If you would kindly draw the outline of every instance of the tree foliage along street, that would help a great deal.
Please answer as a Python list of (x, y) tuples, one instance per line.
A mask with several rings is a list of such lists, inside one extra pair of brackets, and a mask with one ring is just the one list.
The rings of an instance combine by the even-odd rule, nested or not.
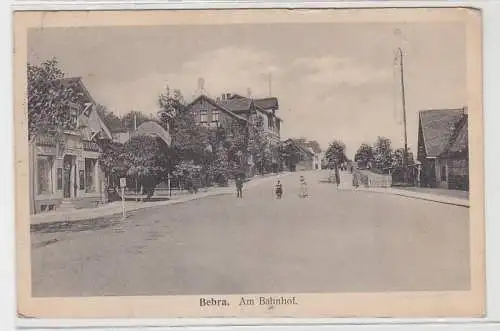
[(268, 141), (264, 132), (264, 126), (263, 119), (259, 116), (251, 116), (251, 122), (248, 129), (248, 151), (252, 157), (255, 166), (258, 172), (262, 174), (267, 170), (268, 172), (272, 166), (271, 162), (272, 160), (272, 152)]
[(344, 143), (338, 140), (336, 140), (331, 143), (330, 144), (326, 151), (325, 155), (328, 162), (328, 163), (338, 165), (340, 164), (348, 161), (348, 159), (345, 153), (345, 151), (346, 147)]
[(34, 136), (47, 133), (49, 131), (60, 129), (74, 129), (76, 126), (75, 115), (71, 111), (73, 105), (82, 105), (87, 102), (86, 96), (76, 88), (76, 81), (62, 81), (65, 75), (60, 68), (57, 60), (54, 58), (38, 65), (28, 64), (27, 69), (28, 111), (28, 138), (31, 140)]
[(98, 104), (96, 108), (96, 109), (100, 116), (106, 124), (111, 132), (118, 132), (122, 130), (123, 130), (122, 123), (122, 119), (114, 114), (112, 111), (110, 111), (103, 105)]
[[(393, 150), (391, 145), (391, 140), (384, 137), (378, 137), (376, 142), (374, 143), (373, 147), (365, 143), (361, 144), (356, 153), (354, 160), (362, 167), (367, 167), (368, 165), (373, 163), (374, 168), (380, 171), (388, 171), (389, 168), (398, 169), (402, 168), (404, 164), (404, 149), (400, 148)], [(407, 161), (408, 159), (408, 165), (414, 164), (413, 154), (408, 149)]]
[(366, 167), (373, 161), (374, 157), (373, 147), (365, 143), (363, 143), (358, 149), (354, 157), (354, 161), (357, 162), (363, 167)]
[(392, 151), (391, 140), (385, 137), (379, 136), (376, 141), (374, 147), (374, 161), (376, 169), (383, 170), (389, 168), (392, 164)]
[[(399, 168), (403, 167), (404, 163), (404, 148), (398, 148), (392, 153), (391, 164), (392, 167)], [(408, 149), (408, 153), (407, 157), (408, 165), (412, 165), (414, 164), (414, 160), (412, 155), (410, 151), (410, 149)]]

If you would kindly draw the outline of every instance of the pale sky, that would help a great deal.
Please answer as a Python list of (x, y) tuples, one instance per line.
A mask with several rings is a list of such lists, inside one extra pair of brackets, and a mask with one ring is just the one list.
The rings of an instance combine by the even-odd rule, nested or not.
[[(192, 26), (71, 28), (46, 28), (29, 32), (29, 62), (36, 63), (56, 56), (67, 76), (81, 76), (94, 99), (119, 115), (134, 109), (153, 114), (158, 110), (157, 98), (166, 85), (180, 90), (188, 101), (197, 88), (198, 77), (204, 77), (206, 91), (213, 97), (225, 92), (245, 94), (249, 87), (255, 97), (267, 96), (269, 92), (268, 73), (272, 73), (272, 94), (279, 99), (280, 109), (277, 114), (284, 120), (282, 127), (282, 138), (303, 136), (318, 141), (324, 150), (333, 139), (340, 139), (346, 144), (348, 156), (352, 157), (361, 143), (373, 143), (379, 135), (390, 138), (395, 148), (403, 146), (403, 134), (399, 69), (394, 65), (395, 49), (401, 45), (404, 49), (405, 80), (409, 147), (416, 152), (418, 110), (433, 108), (456, 108), (466, 106), (466, 63), (465, 26), (459, 23), (364, 24), (360, 23), (325, 23), (321, 24), (271, 24)], [(402, 39), (395, 36), (395, 29), (401, 30)]]

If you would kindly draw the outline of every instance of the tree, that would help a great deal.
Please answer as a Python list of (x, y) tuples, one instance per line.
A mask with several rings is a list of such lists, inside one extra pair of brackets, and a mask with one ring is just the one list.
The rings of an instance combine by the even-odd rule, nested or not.
[(107, 110), (105, 106), (101, 105), (97, 105), (96, 109), (102, 119), (110, 130), (112, 132), (117, 132), (122, 130), (122, 120), (111, 111)]
[(160, 139), (156, 137), (146, 136), (141, 135), (133, 137), (123, 145), (122, 153), (120, 157), (123, 161), (127, 170), (127, 177), (137, 180), (138, 185), (142, 186), (147, 194), (151, 196), (157, 184), (164, 178), (167, 171), (164, 160), (167, 156), (166, 147)]
[(176, 176), (189, 176), (199, 173), (205, 176), (208, 169), (209, 163), (213, 158), (213, 149), (210, 143), (210, 130), (197, 124), (194, 114), (186, 109), (182, 95), (178, 90), (172, 91), (167, 87), (166, 91), (159, 96), (158, 101), (160, 108), (158, 115), (160, 123), (172, 136), (172, 144), (169, 149), (169, 156), (167, 161), (169, 171)]
[(166, 122), (170, 119), (175, 118), (178, 113), (184, 109), (185, 101), (180, 90), (175, 90), (171, 91), (167, 85), (165, 92), (159, 95), (158, 99), (158, 103), (160, 107), (159, 117), (162, 121)]
[(82, 105), (86, 102), (85, 95), (77, 89), (74, 81), (67, 81), (63, 83), (61, 79), (65, 76), (56, 58), (53, 58), (38, 65), (27, 64), (28, 116), (28, 137), (30, 140), (35, 136), (59, 129), (74, 129), (76, 126), (75, 115), (70, 110), (76, 105)]
[(306, 145), (311, 148), (315, 153), (319, 153), (321, 152), (321, 148), (319, 143), (315, 140), (309, 140), (311, 141), (307, 141)]
[(373, 148), (374, 152), (374, 159), (375, 167), (380, 170), (386, 169), (390, 167), (392, 163), (392, 153), (391, 140), (385, 137), (379, 136)]
[(370, 145), (363, 143), (358, 149), (354, 157), (354, 161), (359, 163), (363, 165), (363, 166), (367, 166), (369, 163), (373, 161), (374, 157), (373, 153), (373, 149)]
[(326, 158), (328, 161), (328, 163), (338, 165), (342, 163), (347, 162), (348, 158), (345, 154), (345, 148), (346, 148), (344, 143), (338, 140), (336, 140), (331, 143), (330, 144), (325, 154)]
[(251, 120), (248, 130), (248, 151), (252, 157), (254, 162), (257, 166), (261, 174), (270, 166), (271, 158), (272, 157), (268, 140), (264, 131), (264, 124), (262, 118), (259, 116), (254, 116)]
[[(402, 168), (404, 164), (404, 148), (397, 148), (392, 154), (391, 162), (392, 167), (398, 168)], [(408, 149), (407, 159), (408, 163), (408, 165), (413, 165), (414, 163), (413, 157), (411, 151), (410, 153), (410, 149)]]
[(126, 176), (128, 169), (124, 155), (123, 144), (115, 142), (101, 142), (101, 152), (99, 156), (99, 164), (101, 168), (104, 172), (106, 176), (107, 180), (109, 186), (114, 187), (119, 185), (119, 178)]

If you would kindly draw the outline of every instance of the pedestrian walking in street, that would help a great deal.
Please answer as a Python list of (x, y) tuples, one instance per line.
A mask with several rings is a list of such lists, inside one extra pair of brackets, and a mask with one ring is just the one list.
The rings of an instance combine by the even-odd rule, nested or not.
[(236, 185), (237, 193), (237, 198), (242, 198), (243, 180), (241, 177), (242, 176), (238, 176), (235, 181)]
[(276, 183), (274, 188), (275, 194), (277, 199), (281, 199), (282, 197), (283, 192), (283, 188), (281, 183), (279, 179), (278, 179)]
[(338, 189), (340, 185), (340, 176), (339, 169), (337, 165), (335, 165), (335, 179), (337, 187)]
[(299, 182), (300, 186), (300, 188), (299, 197), (303, 198), (308, 197), (308, 192), (307, 183), (305, 180), (304, 176), (300, 176)]
[(358, 172), (354, 171), (353, 172), (353, 177), (352, 175), (353, 181), (353, 183), (352, 184), (354, 188), (358, 188), (359, 186), (359, 177)]

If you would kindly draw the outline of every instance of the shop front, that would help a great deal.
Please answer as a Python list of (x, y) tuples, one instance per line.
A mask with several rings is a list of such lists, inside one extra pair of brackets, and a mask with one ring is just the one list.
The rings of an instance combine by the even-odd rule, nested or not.
[(39, 137), (32, 145), (31, 162), (30, 162), (32, 174), (30, 177), (33, 191), (31, 213), (37, 213), (67, 208), (84, 208), (104, 202), (104, 176), (99, 166), (99, 147), (96, 143), (84, 139), (81, 135), (66, 131), (59, 140), (54, 137)]

